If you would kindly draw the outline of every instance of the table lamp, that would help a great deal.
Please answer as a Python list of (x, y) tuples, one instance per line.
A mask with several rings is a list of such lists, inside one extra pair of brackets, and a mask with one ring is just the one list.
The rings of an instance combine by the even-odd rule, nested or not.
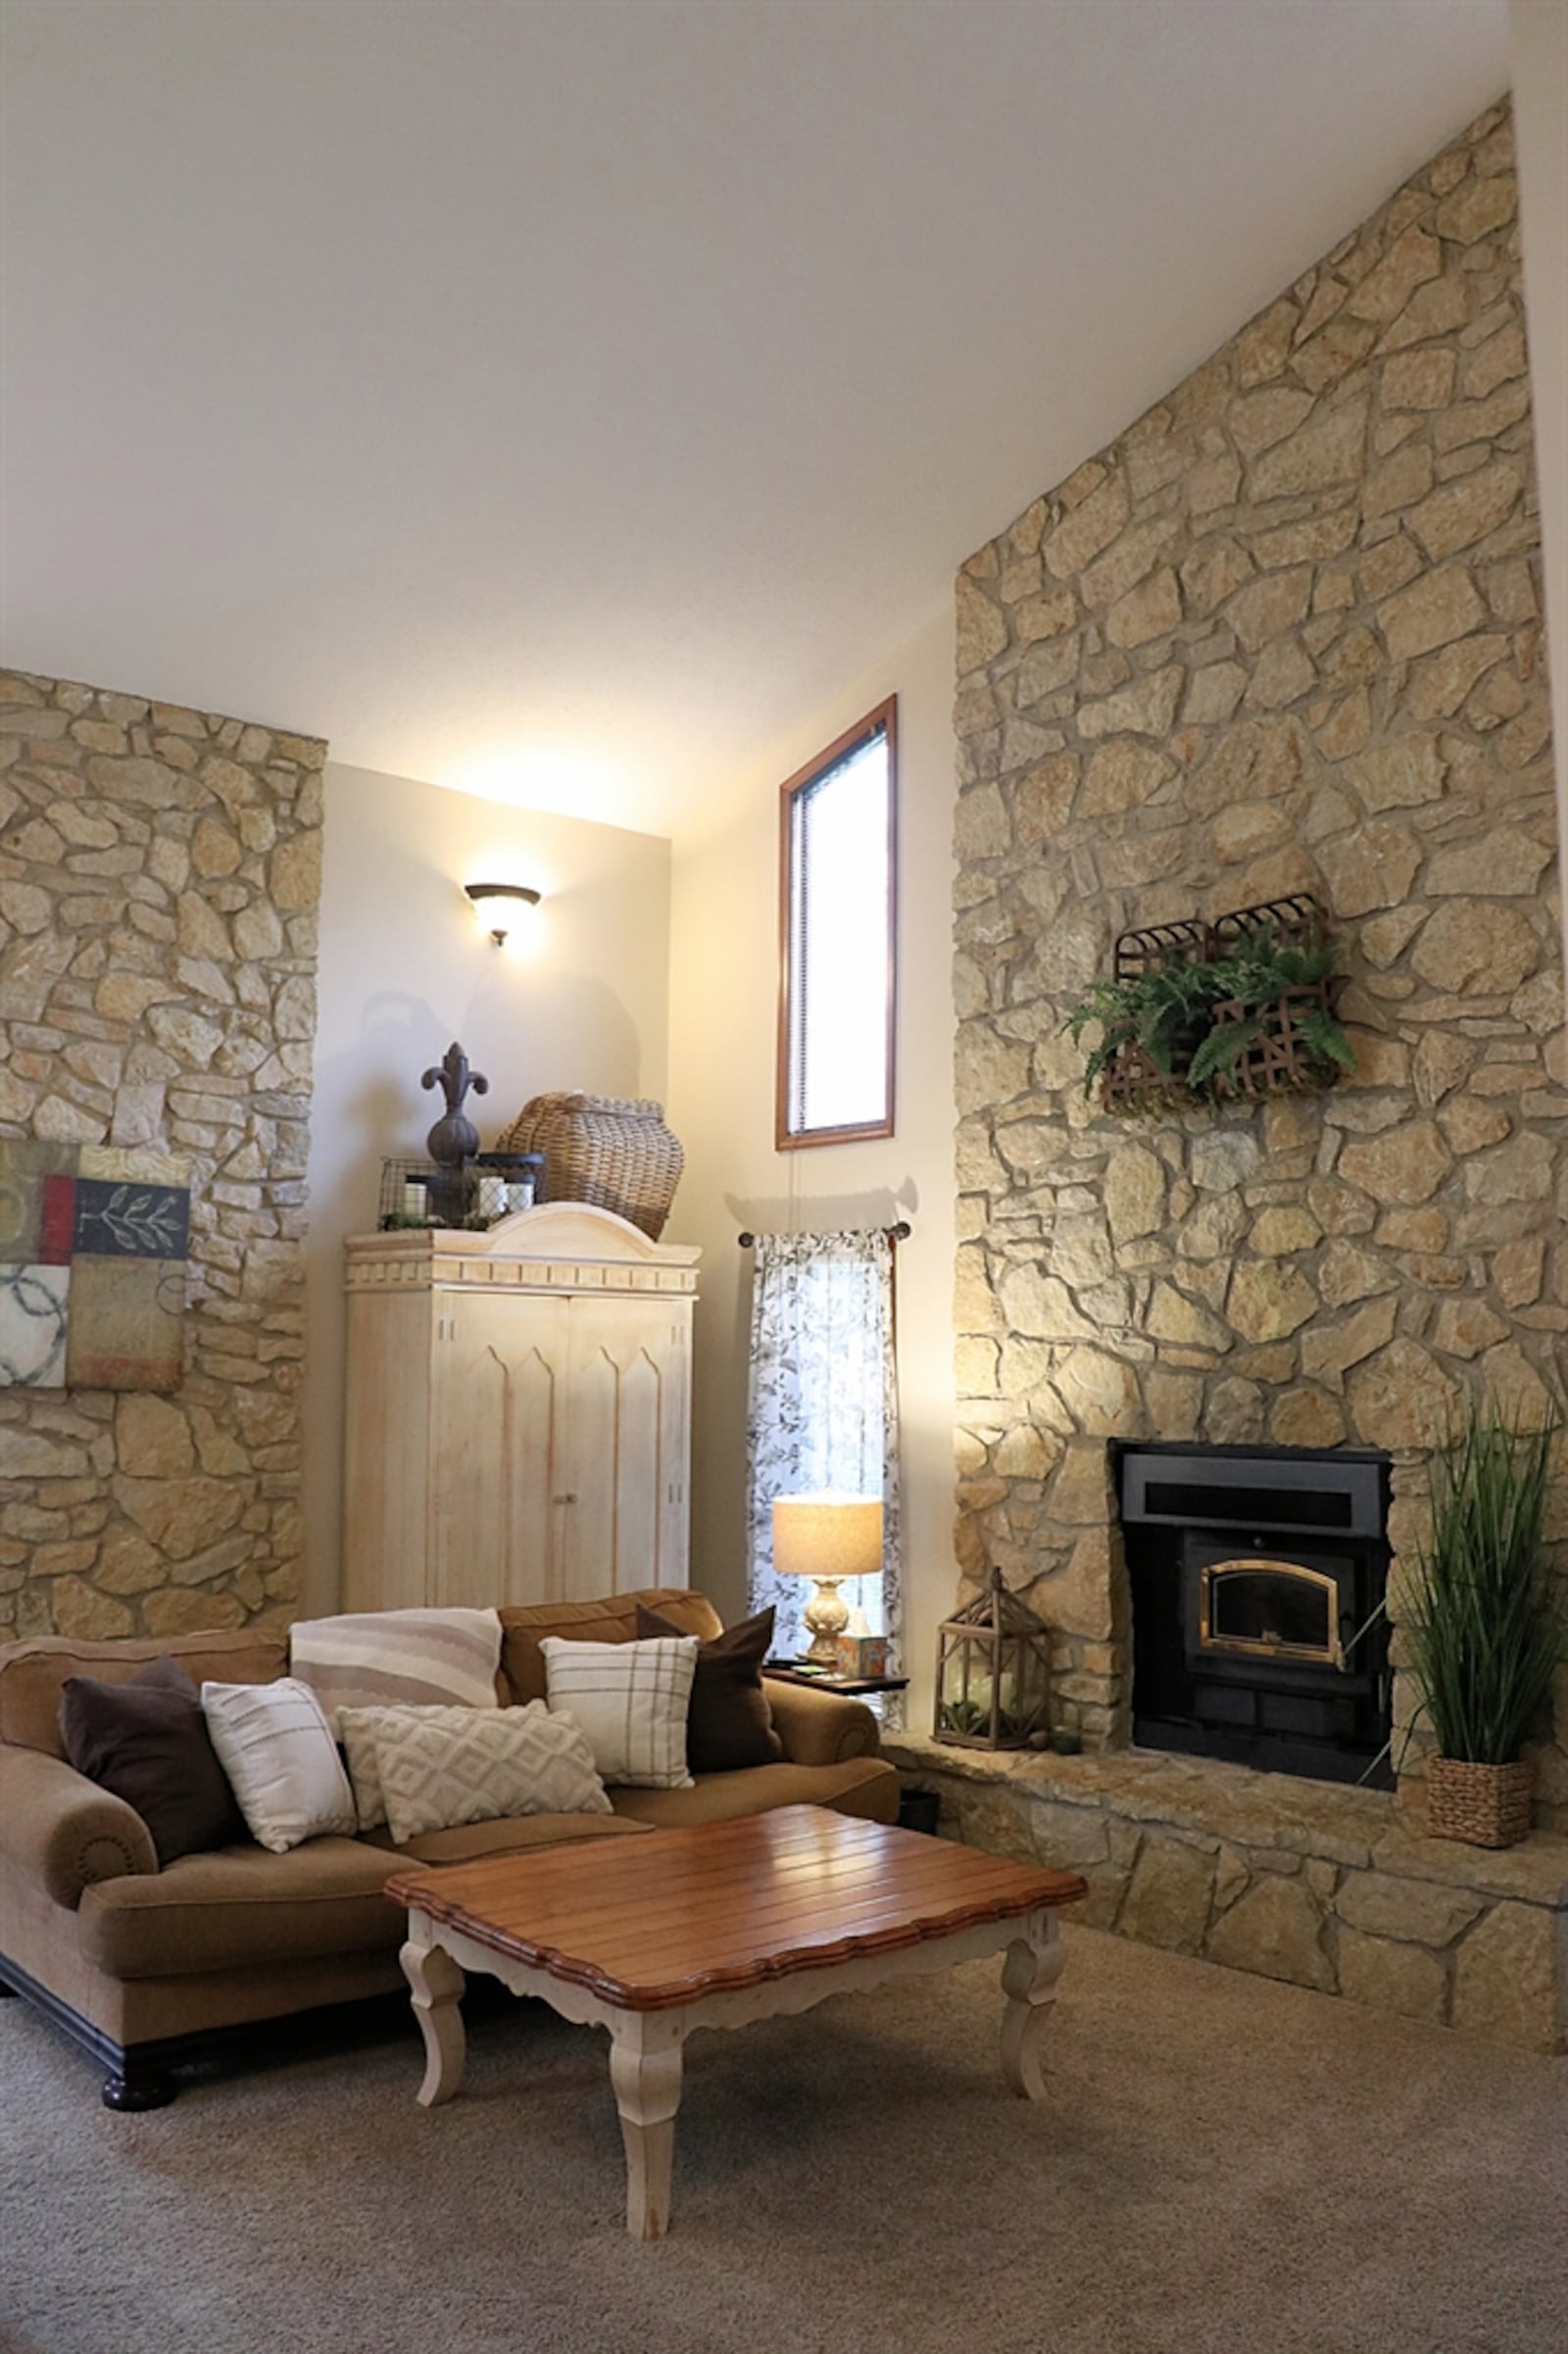
[(804, 1610), (805, 1624), (813, 1639), (806, 1656), (810, 1663), (832, 1669), (837, 1667), (836, 1637), (848, 1626), (850, 1611), (838, 1590), (843, 1581), (881, 1573), (883, 1552), (883, 1505), (881, 1499), (823, 1494), (776, 1498), (772, 1505), (773, 1559), (776, 1572), (812, 1579), (816, 1589)]

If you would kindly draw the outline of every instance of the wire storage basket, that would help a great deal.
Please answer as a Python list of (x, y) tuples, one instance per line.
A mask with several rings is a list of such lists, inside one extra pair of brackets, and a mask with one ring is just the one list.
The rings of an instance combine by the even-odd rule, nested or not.
[(489, 1221), (532, 1207), (541, 1196), (545, 1156), (540, 1152), (495, 1151), (477, 1153), (473, 1163), (478, 1182), (481, 1209)]
[(452, 1172), (423, 1157), (387, 1157), (382, 1160), (377, 1221), (379, 1231), (426, 1227), (440, 1222), (434, 1214), (432, 1188), (438, 1188), (443, 1177), (450, 1179)]
[(544, 1094), (531, 1099), (498, 1142), (502, 1151), (543, 1152), (545, 1165), (540, 1202), (581, 1202), (613, 1211), (657, 1240), (665, 1224), (683, 1166), (683, 1147), (664, 1121), (662, 1105), (654, 1100), (615, 1099), (572, 1091)]
[(383, 1160), (376, 1225), (380, 1231), (434, 1228), (481, 1231), (518, 1210), (532, 1206), (543, 1171), (542, 1154), (500, 1152), (480, 1154), (455, 1167), (416, 1157), (390, 1157)]

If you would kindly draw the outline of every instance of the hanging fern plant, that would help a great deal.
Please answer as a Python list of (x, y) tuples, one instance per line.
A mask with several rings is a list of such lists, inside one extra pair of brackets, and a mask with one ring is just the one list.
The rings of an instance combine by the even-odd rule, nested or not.
[[(1108, 1109), (1134, 1111), (1218, 1101), (1280, 1087), (1325, 1086), (1354, 1064), (1353, 1050), (1330, 1003), (1327, 985), (1337, 961), (1333, 945), (1283, 940), (1272, 924), (1262, 921), (1242, 931), (1224, 956), (1180, 956), (1121, 977), (1097, 979), (1068, 1015), (1067, 1028), (1075, 1046), (1093, 1024), (1101, 1032), (1087, 1058), (1084, 1080), (1086, 1098), (1101, 1084)], [(1134, 1083), (1115, 1085), (1114, 1073), (1135, 1065)]]
[(1183, 1075), (1178, 1062), (1196, 1033), (1206, 1031), (1219, 991), (1213, 985), (1214, 965), (1184, 959), (1121, 979), (1098, 978), (1069, 1016), (1068, 1029), (1075, 1046), (1090, 1023), (1100, 1023), (1102, 1036), (1089, 1054), (1083, 1083), (1086, 1097), (1124, 1049), (1137, 1046), (1162, 1079), (1174, 1086)]
[(1218, 983), (1215, 1000), (1217, 1018), (1194, 1054), (1187, 1075), (1190, 1090), (1212, 1102), (1236, 1090), (1237, 1078), (1251, 1051), (1270, 1039), (1281, 1044), (1274, 1085), (1322, 1086), (1354, 1067), (1354, 1053), (1323, 987), (1335, 970), (1336, 953), (1332, 944), (1298, 945), (1281, 941), (1271, 926), (1263, 925), (1244, 935), (1231, 953), (1206, 968)]

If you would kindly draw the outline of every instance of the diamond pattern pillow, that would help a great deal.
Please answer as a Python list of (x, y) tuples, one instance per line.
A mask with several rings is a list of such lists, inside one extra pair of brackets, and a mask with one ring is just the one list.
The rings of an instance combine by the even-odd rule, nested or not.
[(340, 1729), (351, 1756), (368, 1739), (373, 1746), (376, 1778), (392, 1837), (400, 1845), (423, 1833), (478, 1822), (540, 1813), (609, 1813), (612, 1807), (583, 1731), (567, 1713), (552, 1714), (542, 1700), (504, 1710), (432, 1707), (393, 1707), (340, 1711)]
[(380, 1780), (376, 1749), (376, 1733), (383, 1719), (403, 1720), (425, 1716), (466, 1716), (475, 1712), (447, 1702), (367, 1704), (338, 1709), (338, 1735), (356, 1805), (359, 1827), (363, 1832), (386, 1825), (388, 1817)]

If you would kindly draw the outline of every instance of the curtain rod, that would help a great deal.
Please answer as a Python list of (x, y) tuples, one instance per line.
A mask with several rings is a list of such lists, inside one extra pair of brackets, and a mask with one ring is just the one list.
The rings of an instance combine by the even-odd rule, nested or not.
[[(910, 1239), (912, 1230), (908, 1221), (901, 1221), (883, 1230), (891, 1245)], [(758, 1238), (752, 1231), (742, 1231), (737, 1238), (740, 1248), (753, 1248)]]

